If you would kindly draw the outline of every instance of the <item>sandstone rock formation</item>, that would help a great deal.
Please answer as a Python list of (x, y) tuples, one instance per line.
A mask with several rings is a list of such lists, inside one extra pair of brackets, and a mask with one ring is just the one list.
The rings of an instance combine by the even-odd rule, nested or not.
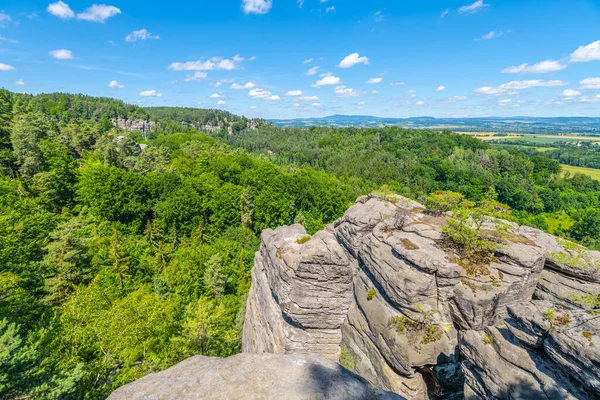
[(374, 392), (365, 380), (351, 373), (332, 361), (306, 356), (289, 356), (269, 354), (241, 354), (224, 359), (200, 356), (192, 357), (162, 372), (151, 374), (118, 389), (109, 396), (108, 400), (139, 400), (232, 399), (274, 399), (307, 400), (321, 399), (336, 400), (401, 400), (398, 395), (382, 392)]
[[(243, 351), (252, 353), (307, 354), (338, 360), (377, 387), (397, 393), (408, 399), (449, 398), (593, 398), (598, 395), (600, 355), (596, 350), (597, 324), (590, 312), (600, 291), (600, 254), (553, 237), (541, 231), (489, 218), (483, 228), (493, 233), (502, 225), (503, 235), (497, 235), (499, 245), (486, 266), (476, 268), (441, 241), (448, 216), (431, 214), (419, 203), (397, 196), (371, 196), (360, 197), (339, 221), (310, 237), (300, 224), (263, 231), (261, 249), (256, 255), (244, 326)], [(553, 313), (561, 316), (549, 318)]]
[(124, 131), (137, 131), (143, 134), (147, 132), (154, 127), (157, 123), (153, 121), (137, 120), (129, 120), (120, 118), (118, 119), (113, 119), (112, 121), (113, 125)]

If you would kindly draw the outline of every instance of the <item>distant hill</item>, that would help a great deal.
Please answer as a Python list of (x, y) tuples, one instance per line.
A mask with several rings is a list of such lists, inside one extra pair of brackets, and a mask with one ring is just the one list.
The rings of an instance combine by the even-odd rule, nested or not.
[(290, 119), (286, 120), (280, 119), (272, 119), (267, 121), (279, 127), (309, 127), (313, 126), (354, 127), (378, 127), (388, 125), (392, 125), (411, 128), (447, 129), (459, 131), (472, 132), (480, 131), (491, 132), (546, 133), (553, 134), (576, 133), (590, 135), (600, 135), (600, 118), (574, 117), (541, 118), (533, 117), (493, 117), (471, 118), (440, 118), (428, 117), (392, 118), (358, 115), (334, 115), (325, 117)]

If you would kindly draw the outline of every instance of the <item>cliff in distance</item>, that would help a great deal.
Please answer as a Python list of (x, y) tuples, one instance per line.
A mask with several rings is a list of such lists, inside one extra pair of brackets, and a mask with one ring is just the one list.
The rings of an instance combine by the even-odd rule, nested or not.
[[(478, 230), (489, 236), (489, 255), (476, 260), (448, 241), (448, 224), (453, 214), (427, 211), (420, 203), (395, 195), (370, 195), (359, 198), (343, 217), (310, 237), (301, 224), (263, 231), (260, 250), (256, 254), (243, 331), (243, 353), (279, 353), (277, 360), (253, 362), (260, 376), (270, 362), (291, 365), (306, 356), (321, 363), (338, 362), (352, 372), (347, 374), (370, 388), (346, 398), (466, 399), (592, 399), (600, 397), (600, 323), (596, 314), (600, 284), (600, 254), (534, 229), (487, 217), (478, 221)], [(338, 398), (346, 378), (323, 384), (315, 374), (308, 377), (312, 389), (289, 392), (292, 398)], [(111, 399), (121, 399), (128, 390), (142, 390), (158, 379), (162, 391), (180, 384), (167, 374), (190, 360), (166, 371), (146, 377), (115, 392)], [(239, 398), (234, 395), (222, 397), (205, 391), (211, 379), (198, 380), (197, 376), (228, 365), (236, 371), (246, 370), (243, 363), (224, 361), (196, 362), (195, 379), (208, 398)], [(259, 393), (261, 378), (249, 377), (244, 398), (273, 398)], [(269, 374), (274, 382), (292, 380), (297, 376), (282, 367)], [(220, 385), (235, 385), (235, 381), (220, 374)], [(184, 395), (164, 398), (191, 398), (196, 389), (187, 388)]]

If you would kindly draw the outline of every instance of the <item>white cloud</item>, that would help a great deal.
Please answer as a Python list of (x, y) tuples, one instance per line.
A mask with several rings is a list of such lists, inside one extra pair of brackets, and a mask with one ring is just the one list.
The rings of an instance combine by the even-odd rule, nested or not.
[(125, 40), (129, 42), (134, 42), (138, 40), (159, 39), (159, 36), (151, 33), (146, 29), (139, 29), (141, 30), (136, 30), (126, 36)]
[(379, 93), (379, 91), (378, 90), (374, 90), (370, 93), (374, 95), (380, 94)]
[(272, 0), (242, 0), (242, 4), (243, 10), (246, 14), (254, 13), (255, 14), (265, 14), (271, 9), (272, 5)]
[(553, 87), (564, 86), (568, 84), (565, 81), (555, 80), (546, 81), (542, 80), (524, 80), (522, 81), (512, 81), (501, 85), (497, 87), (484, 86), (474, 90), (475, 93), (479, 94), (496, 95), (514, 91), (522, 90), (531, 88), (536, 87)]
[(318, 103), (313, 103), (312, 106), (318, 108), (322, 107), (322, 104)]
[(20, 42), (17, 40), (9, 39), (1, 35), (0, 36), (0, 41), (6, 41), (10, 43), (16, 44)]
[(242, 57), (238, 54), (237, 54), (233, 57), (233, 61), (237, 63), (241, 63), (244, 59), (244, 57)]
[(9, 71), (17, 69), (14, 66), (6, 64), (0, 63), (0, 71)]
[(467, 97), (465, 96), (460, 96), (456, 95), (458, 96), (454, 96), (444, 99), (443, 102), (446, 103), (454, 103), (458, 101), (463, 101), (467, 99)]
[(566, 89), (561, 93), (561, 97), (565, 98), (566, 99), (571, 99), (575, 97), (581, 96), (581, 92), (571, 89)]
[(226, 59), (219, 57), (214, 57), (209, 60), (204, 61), (200, 60), (196, 61), (180, 62), (175, 62), (170, 64), (168, 68), (172, 70), (178, 71), (182, 71), (184, 70), (188, 71), (195, 70), (193, 71), (212, 70), (233, 70), (237, 68), (239, 63), (234, 60)]
[(600, 40), (599, 40), (585, 46), (581, 46), (575, 51), (571, 54), (570, 59), (571, 62), (587, 62), (596, 60), (600, 60)]
[(449, 14), (450, 10), (451, 9), (447, 9), (443, 11), (440, 17), (440, 18), (444, 18), (445, 16)]
[(296, 103), (292, 105), (294, 106), (292, 107), (299, 107), (302, 105), (298, 103)]
[(139, 93), (139, 96), (146, 97), (162, 97), (162, 93), (157, 93), (156, 90), (152, 89), (154, 90), (149, 90), (143, 91)]
[(505, 105), (511, 103), (512, 103), (513, 100), (511, 99), (502, 99), (497, 102), (501, 105)]
[(290, 97), (297, 96), (302, 96), (302, 90), (291, 90), (286, 93), (286, 96), (292, 96)]
[(77, 14), (77, 19), (89, 21), (96, 22), (104, 23), (107, 19), (116, 15), (121, 14), (121, 10), (114, 6), (110, 6), (102, 4), (100, 5), (94, 4), (83, 12)]
[(219, 105), (223, 105), (227, 103), (226, 102), (222, 100), (220, 100), (216, 103)]
[(224, 95), (222, 95), (218, 93), (214, 93), (209, 96), (211, 98), (220, 98)]
[(0, 10), (0, 26), (2, 26), (7, 23), (11, 22), (12, 18), (2, 10)]
[(412, 94), (416, 93), (416, 91), (412, 89), (411, 89), (407, 91), (407, 93)]
[(235, 83), (232, 84), (230, 88), (233, 89), (241, 90), (242, 89), (252, 89), (256, 87), (256, 84), (252, 82), (248, 82), (242, 85)]
[(334, 11), (335, 11), (335, 6), (329, 6), (331, 7), (327, 7), (325, 10), (326, 14), (327, 13)]
[(351, 97), (358, 97), (362, 95), (363, 94), (351, 88), (349, 88), (343, 85), (340, 86), (337, 86), (334, 91), (335, 91), (336, 97), (340, 97), (344, 98)]
[(120, 84), (115, 80), (113, 80), (107, 85), (111, 88), (116, 89), (123, 89), (124, 87), (124, 85)]
[(248, 58), (248, 61), (252, 61), (256, 60), (256, 56), (252, 56)]
[(446, 87), (442, 85), (438, 86), (435, 90), (437, 92), (441, 92), (446, 90)]
[(260, 88), (256, 88), (249, 91), (248, 95), (253, 98), (258, 99), (262, 99), (275, 101), (276, 100), (280, 100), (280, 97), (277, 95), (273, 95), (270, 91), (263, 89)]
[(592, 97), (584, 96), (580, 98), (579, 102), (584, 103), (600, 103), (600, 94), (597, 95)]
[(24, 86), (27, 84), (21, 79), (20, 79), (14, 83), (17, 85), (20, 86)]
[(218, 87), (222, 86), (223, 83), (231, 83), (234, 81), (231, 79), (223, 79), (211, 84), (212, 85)]
[(392, 82), (391, 81), (390, 86), (403, 86), (406, 84), (403, 82)]
[(308, 76), (315, 75), (320, 67), (321, 66), (317, 66), (310, 68), (305, 74)]
[(364, 106), (366, 103), (363, 101), (362, 101), (357, 104), (360, 106)]
[(64, 3), (64, 2), (59, 0), (58, 2), (49, 4), (46, 10), (51, 14), (62, 19), (67, 19), (74, 18), (75, 14), (68, 4)]
[(482, 36), (481, 39), (486, 40), (490, 40), (497, 37), (501, 36), (504, 33), (500, 32), (492, 31)]
[(207, 73), (199, 71), (196, 71), (194, 74), (188, 75), (183, 79), (184, 82), (199, 81), (206, 78), (207, 77)]
[(361, 63), (364, 64), (369, 64), (369, 60), (367, 56), (360, 57), (358, 53), (352, 53), (344, 58), (340, 63), (338, 66), (342, 68), (349, 68), (353, 66)]
[(304, 59), (303, 64), (307, 64), (311, 63), (314, 59), (312, 58), (310, 58), (305, 60)]
[(53, 50), (48, 53), (51, 56), (57, 59), (65, 60), (67, 59), (71, 59), (73, 58), (72, 51), (65, 49), (56, 49), (58, 50)]
[(424, 102), (419, 100), (419, 101), (416, 102), (415, 105), (420, 106), (426, 105), (425, 104)]
[(255, 105), (248, 107), (251, 109), (256, 109), (257, 107), (258, 106), (253, 106)]
[(525, 63), (518, 66), (513, 66), (505, 68), (502, 72), (505, 73), (545, 73), (559, 71), (564, 69), (568, 66), (562, 64), (558, 61), (546, 60), (539, 63), (532, 65)]
[(341, 79), (329, 73), (330, 74), (325, 74), (321, 75), (322, 79), (318, 80), (314, 85), (313, 83), (313, 87), (319, 87), (337, 85), (341, 83)]
[(580, 81), (581, 89), (587, 90), (591, 89), (592, 90), (600, 89), (600, 77), (595, 77), (597, 78), (586, 78)]
[(484, 8), (489, 6), (489, 4), (485, 4), (483, 0), (478, 0), (473, 3), (469, 5), (463, 6), (458, 9), (458, 13), (462, 14), (463, 13), (474, 13), (479, 11), (483, 9)]
[(372, 78), (366, 81), (367, 84), (377, 84), (382, 82), (382, 78), (380, 77), (376, 77), (378, 78)]
[(315, 95), (311, 96), (302, 96), (297, 99), (300, 101), (317, 101), (319, 100), (319, 96), (314, 96)]

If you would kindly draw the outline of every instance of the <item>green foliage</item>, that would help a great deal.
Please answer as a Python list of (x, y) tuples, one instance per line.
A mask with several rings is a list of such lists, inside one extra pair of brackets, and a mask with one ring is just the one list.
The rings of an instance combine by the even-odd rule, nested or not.
[(347, 347), (342, 345), (339, 360), (339, 364), (345, 368), (351, 371), (354, 371), (356, 367), (356, 360), (350, 353), (347, 348)]
[(297, 239), (296, 242), (296, 243), (301, 245), (306, 243), (307, 242), (311, 239), (311, 238), (312, 237), (307, 235)]
[[(434, 212), (439, 214), (444, 213), (450, 211), (454, 209), (460, 205), (465, 202), (465, 198), (463, 194), (450, 191), (438, 191), (431, 194), (427, 196), (426, 203), (427, 208)], [(473, 206), (472, 202), (469, 206)], [(465, 206), (468, 207), (469, 205)]]
[(488, 332), (484, 332), (483, 340), (485, 344), (492, 345), (493, 343), (493, 342)]
[(367, 295), (367, 300), (372, 300), (376, 294), (376, 292), (374, 288), (369, 288)]
[(543, 315), (545, 319), (552, 321), (555, 319), (555, 314), (556, 314), (555, 310), (551, 309), (547, 310), (546, 310)]

